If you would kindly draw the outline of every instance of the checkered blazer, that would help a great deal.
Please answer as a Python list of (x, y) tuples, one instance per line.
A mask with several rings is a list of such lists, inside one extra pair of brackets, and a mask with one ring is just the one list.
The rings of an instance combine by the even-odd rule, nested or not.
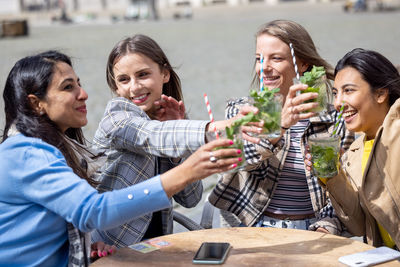
[[(105, 150), (107, 159), (97, 179), (100, 183), (98, 190), (102, 192), (123, 188), (142, 182), (166, 171), (176, 166), (169, 158), (183, 158), (188, 156), (205, 143), (205, 128), (208, 121), (179, 120), (162, 122), (150, 119), (141, 109), (125, 98), (117, 97), (108, 102), (106, 110), (97, 130), (93, 141), (96, 148)], [(116, 228), (103, 231), (92, 231), (92, 241), (101, 241), (121, 247), (128, 246), (140, 241), (145, 233), (152, 218), (152, 213), (148, 213)], [(188, 185), (185, 189), (173, 196), (176, 202), (188, 208), (195, 206), (201, 199), (203, 189), (201, 181)], [(172, 233), (172, 207), (162, 211), (163, 233), (168, 234)]]
[[(261, 140), (260, 144), (256, 145), (245, 141), (244, 151), (246, 159), (249, 165), (245, 170), (232, 173), (227, 173), (222, 176), (214, 189), (209, 196), (210, 203), (221, 209), (229, 211), (237, 215), (244, 224), (251, 226), (257, 223), (268, 206), (274, 193), (276, 187), (290, 146), (290, 128), (277, 144), (273, 145), (266, 139)], [(321, 187), (318, 182), (318, 178), (308, 171), (305, 169), (308, 186), (313, 209), (319, 221), (311, 227), (323, 227), (332, 233), (339, 234), (342, 230), (341, 224), (336, 216), (326, 193)], [(333, 130), (335, 124), (338, 119), (338, 112), (332, 108), (327, 115), (312, 118), (301, 139), (301, 150), (304, 152), (309, 137), (313, 135), (320, 136), (329, 135)], [(338, 126), (337, 134), (341, 136), (341, 147), (346, 151), (354, 139), (354, 135), (346, 130), (343, 119), (340, 119)], [(245, 104), (245, 98), (228, 102), (226, 110), (226, 117), (230, 118), (234, 116), (238, 113), (240, 105)]]

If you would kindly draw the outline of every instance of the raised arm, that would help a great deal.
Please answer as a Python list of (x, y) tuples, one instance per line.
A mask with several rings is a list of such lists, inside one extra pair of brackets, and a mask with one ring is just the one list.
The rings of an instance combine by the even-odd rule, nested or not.
[(161, 122), (156, 120), (149, 120), (148, 116), (138, 107), (124, 98), (114, 98), (108, 105), (104, 116), (94, 137), (94, 143), (97, 147), (106, 149), (117, 150), (123, 149), (141, 154), (150, 154), (161, 157), (169, 157), (173, 158), (186, 157), (193, 153), (195, 150), (205, 143), (205, 131), (208, 121), (177, 120)]

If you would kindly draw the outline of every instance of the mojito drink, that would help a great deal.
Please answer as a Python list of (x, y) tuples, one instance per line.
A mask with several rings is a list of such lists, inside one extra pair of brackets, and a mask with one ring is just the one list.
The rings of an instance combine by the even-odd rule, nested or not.
[(340, 141), (339, 136), (331, 136), (329, 137), (311, 137), (309, 140), (310, 146), (310, 150), (312, 157), (312, 164), (313, 174), (318, 177), (323, 178), (328, 178), (333, 177), (337, 175), (339, 166), (340, 148)]
[(250, 96), (251, 100), (250, 103), (257, 107), (259, 111), (255, 115), (255, 119), (259, 121), (261, 120), (264, 122), (263, 129), (262, 133), (257, 136), (263, 138), (275, 138), (280, 136), (281, 117), (282, 103), (283, 99), (282, 95), (277, 93), (280, 89), (268, 90), (268, 88), (261, 92), (257, 92), (255, 89), (250, 92)]

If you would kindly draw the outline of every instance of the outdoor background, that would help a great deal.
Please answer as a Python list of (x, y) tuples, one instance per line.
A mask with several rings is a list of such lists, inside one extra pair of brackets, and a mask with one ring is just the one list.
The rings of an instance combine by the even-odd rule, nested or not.
[[(38, 16), (34, 19), (29, 20), (29, 36), (14, 38), (0, 38), (0, 86), (4, 88), (5, 80), (14, 63), (22, 57), (49, 49), (56, 49), (72, 56), (75, 70), (81, 80), (83, 88), (88, 92), (89, 98), (87, 102), (89, 123), (84, 129), (86, 137), (91, 141), (108, 100), (113, 96), (106, 85), (105, 72), (106, 60), (111, 49), (121, 39), (139, 33), (148, 35), (156, 40), (164, 50), (181, 78), (186, 108), (191, 119), (208, 120), (203, 94), (207, 92), (215, 119), (223, 119), (226, 99), (247, 95), (253, 72), (255, 41), (255, 33), (261, 24), (276, 19), (290, 19), (302, 24), (310, 33), (321, 55), (333, 65), (347, 52), (356, 47), (376, 50), (387, 56), (394, 64), (400, 64), (400, 11), (375, 12), (375, 11), (344, 13), (342, 7), (344, 2), (318, 3), (284, 2), (274, 6), (258, 3), (234, 7), (223, 5), (217, 5), (193, 9), (193, 18), (174, 20), (171, 10), (160, 10), (160, 21), (136, 21), (112, 23), (106, 13), (96, 20), (79, 24), (52, 24), (48, 19)], [(199, 223), (202, 207), (201, 203), (197, 208), (189, 210), (178, 208)], [(215, 182), (216, 177), (211, 177), (205, 180), (206, 193)], [(1, 129), (4, 124), (4, 107), (1, 97), (0, 106), (1, 114), (0, 119)], [(216, 212), (214, 226), (219, 227), (219, 220)], [(174, 231), (182, 231), (178, 226)]]

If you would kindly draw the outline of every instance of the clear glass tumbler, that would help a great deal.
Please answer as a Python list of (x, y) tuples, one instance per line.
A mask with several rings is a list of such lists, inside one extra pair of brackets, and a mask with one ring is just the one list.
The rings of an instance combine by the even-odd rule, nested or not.
[[(234, 144), (230, 146), (224, 147), (218, 147), (213, 150), (228, 148), (240, 149), (242, 152), (241, 156), (242, 160), (243, 161), (237, 162), (238, 166), (234, 169), (227, 171), (229, 172), (236, 171), (240, 169), (243, 169), (247, 164), (244, 153), (243, 144), (241, 133), (238, 133), (234, 134), (233, 139)], [(208, 142), (216, 139), (216, 135), (214, 131), (212, 132), (206, 132), (206, 138)], [(221, 131), (218, 131), (219, 137), (223, 138), (232, 139), (227, 137), (226, 132), (225, 130)]]
[(317, 116), (318, 115), (322, 115), (327, 113), (329, 105), (333, 103), (332, 89), (330, 84), (325, 75), (317, 79), (312, 85), (308, 85), (310, 86), (305, 90), (299, 92), (302, 94), (303, 93), (314, 92), (318, 93), (318, 97), (314, 99), (306, 101), (305, 103), (313, 102), (317, 102), (318, 106), (310, 110), (305, 111), (308, 112), (315, 112)]
[(329, 178), (333, 177), (337, 175), (339, 166), (340, 148), (340, 136), (330, 136), (326, 137), (309, 137), (310, 152), (312, 156), (312, 164), (313, 174), (318, 177), (323, 178)]
[(275, 94), (272, 100), (262, 99), (256, 99), (249, 96), (249, 102), (253, 105), (258, 108), (259, 112), (255, 115), (257, 120), (261, 120), (264, 122), (263, 129), (261, 133), (257, 135), (260, 138), (266, 138), (271, 139), (279, 137), (281, 132), (281, 116), (283, 97), (281, 94)]

